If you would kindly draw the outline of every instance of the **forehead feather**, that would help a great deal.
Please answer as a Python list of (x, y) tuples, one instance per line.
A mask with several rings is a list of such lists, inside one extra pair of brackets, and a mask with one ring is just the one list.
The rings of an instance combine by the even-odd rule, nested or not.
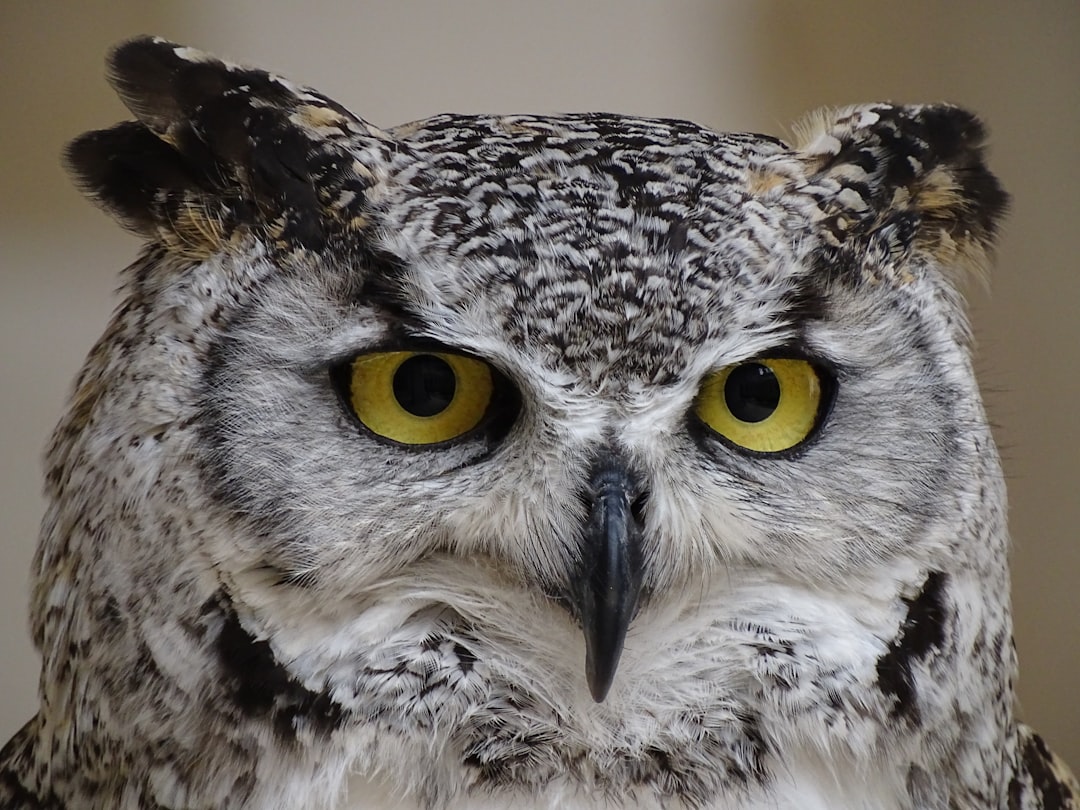
[(672, 378), (696, 346), (738, 328), (762, 333), (781, 324), (794, 268), (792, 240), (784, 234), (792, 212), (760, 200), (751, 179), (759, 168), (785, 151), (774, 139), (747, 135), (720, 135), (688, 123), (601, 115), (552, 117), (442, 117), (403, 128), (410, 149), (388, 181), (391, 190), (383, 201), (380, 248), (401, 260), (406, 301), (443, 340), (493, 332), (519, 348), (586, 371), (591, 383), (625, 373), (659, 382)]

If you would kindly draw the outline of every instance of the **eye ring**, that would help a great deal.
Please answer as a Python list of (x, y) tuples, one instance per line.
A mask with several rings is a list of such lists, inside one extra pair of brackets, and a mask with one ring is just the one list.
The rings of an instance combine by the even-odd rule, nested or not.
[(472, 433), (484, 424), (498, 397), (502, 377), (485, 361), (462, 354), (439, 350), (392, 350), (359, 354), (331, 371), (335, 386), (346, 409), (372, 434), (397, 444), (420, 447), (445, 444)]
[(812, 437), (823, 420), (831, 400), (832, 382), (814, 363), (799, 358), (761, 358), (727, 366), (706, 376), (693, 406), (694, 415), (707, 429), (738, 449), (764, 455), (773, 455), (796, 449)]

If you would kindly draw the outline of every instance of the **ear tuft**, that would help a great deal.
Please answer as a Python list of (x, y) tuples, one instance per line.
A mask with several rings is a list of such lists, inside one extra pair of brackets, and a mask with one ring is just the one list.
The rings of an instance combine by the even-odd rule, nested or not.
[(71, 142), (65, 151), (64, 162), (82, 192), (96, 199), (111, 213), (134, 231), (150, 234), (156, 230), (156, 220), (153, 211), (161, 193), (180, 193), (196, 184), (189, 167), (173, 149), (140, 124), (128, 121), (106, 130), (88, 132)]
[[(985, 130), (976, 115), (952, 105), (900, 106), (881, 104), (812, 113), (796, 129), (795, 149), (808, 166), (810, 193), (819, 198), (827, 231), (838, 244), (855, 239), (882, 242), (872, 233), (888, 227), (888, 239), (895, 244), (898, 232), (911, 233), (904, 252), (923, 251), (943, 268), (958, 267), (978, 271), (983, 270), (1009, 199), (996, 178), (986, 167), (984, 157)], [(898, 230), (894, 223), (914, 218), (915, 226)]]
[[(170, 247), (198, 257), (214, 253), (241, 228), (253, 231), (282, 249), (321, 248), (330, 232), (360, 220), (350, 208), (363, 205), (390, 143), (388, 137), (321, 94), (260, 70), (244, 68), (162, 39), (143, 37), (119, 45), (108, 58), (109, 81), (138, 121), (83, 135), (69, 146), (65, 159), (81, 188), (129, 227)], [(360, 158), (373, 162), (362, 167)]]

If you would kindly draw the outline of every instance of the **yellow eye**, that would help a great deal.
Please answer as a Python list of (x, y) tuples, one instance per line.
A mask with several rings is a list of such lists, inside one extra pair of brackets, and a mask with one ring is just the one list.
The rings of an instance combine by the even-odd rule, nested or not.
[(402, 444), (423, 445), (444, 442), (462, 436), (478, 426), (486, 414), (492, 399), (494, 388), (492, 369), (486, 362), (461, 355), (439, 352), (392, 351), (361, 355), (352, 361), (347, 383), (346, 399), (356, 417), (374, 433)]
[(711, 374), (706, 378), (694, 406), (695, 413), (709, 428), (740, 447), (763, 453), (773, 453), (793, 448), (805, 440), (817, 424), (821, 412), (822, 386), (819, 374), (809, 362), (796, 359), (762, 359), (729, 366)]

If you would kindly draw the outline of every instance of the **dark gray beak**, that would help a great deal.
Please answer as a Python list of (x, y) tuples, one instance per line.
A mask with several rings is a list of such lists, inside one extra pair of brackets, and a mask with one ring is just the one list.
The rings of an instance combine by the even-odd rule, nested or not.
[(582, 562), (575, 594), (586, 642), (586, 674), (591, 693), (596, 703), (604, 700), (612, 684), (620, 658), (629, 624), (635, 615), (640, 594), (643, 568), (641, 510), (644, 494), (626, 464), (618, 456), (606, 455), (595, 464), (585, 494), (588, 516), (583, 539)]

